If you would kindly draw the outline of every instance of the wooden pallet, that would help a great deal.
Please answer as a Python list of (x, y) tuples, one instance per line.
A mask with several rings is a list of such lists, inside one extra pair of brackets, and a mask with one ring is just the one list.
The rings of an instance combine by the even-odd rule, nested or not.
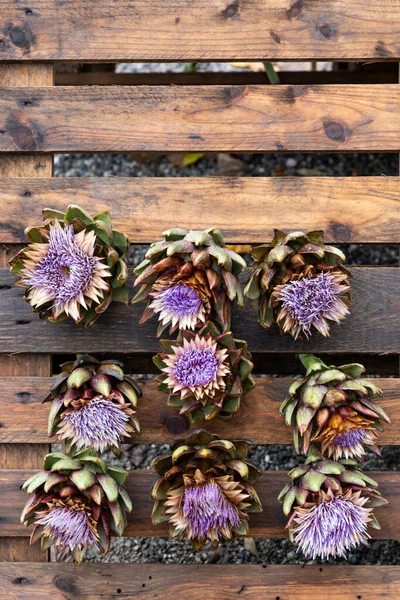
[[(0, 349), (0, 599), (33, 599), (162, 598), (221, 599), (242, 598), (281, 600), (338, 600), (399, 598), (400, 567), (249, 565), (172, 565), (50, 564), (37, 546), (28, 547), (28, 531), (19, 524), (19, 515), (26, 498), (19, 487), (30, 471), (39, 468), (50, 442), (46, 434), (47, 407), (41, 404), (59, 354), (87, 351), (121, 356), (132, 372), (152, 372), (151, 355), (158, 350), (153, 321), (139, 328), (137, 321), (142, 307), (113, 305), (90, 332), (67, 322), (55, 325), (40, 321), (24, 302), (6, 263), (24, 241), (24, 226), (39, 221), (42, 206), (62, 207), (77, 202), (93, 213), (110, 208), (114, 225), (129, 234), (136, 244), (157, 240), (163, 230), (176, 225), (188, 228), (219, 227), (229, 243), (262, 243), (270, 238), (273, 229), (324, 228), (331, 243), (399, 243), (400, 178), (396, 177), (318, 178), (128, 178), (52, 179), (53, 152), (116, 152), (217, 151), (400, 152), (400, 89), (393, 63), (400, 60), (400, 0), (176, 0), (161, 3), (100, 0), (36, 0), (24, 3), (0, 0), (0, 87)], [(265, 333), (257, 324), (254, 306), (234, 314), (233, 331), (248, 340), (258, 372), (289, 374), (297, 370), (294, 354), (300, 351), (321, 353), (333, 360), (362, 360), (384, 391), (383, 405), (393, 419), (381, 437), (381, 444), (400, 445), (400, 385), (398, 377), (399, 331), (399, 268), (381, 266), (353, 268), (354, 305), (349, 318), (326, 339), (295, 342), (273, 329)], [(279, 86), (268, 86), (261, 73), (117, 75), (111, 72), (52, 73), (54, 64), (135, 61), (216, 61), (321, 60), (382, 63), (329, 73), (285, 73)], [(290, 434), (277, 413), (291, 379), (287, 378), (258, 379), (258, 386), (244, 401), (240, 414), (230, 421), (209, 423), (207, 429), (230, 437), (239, 433), (259, 444), (290, 444)], [(188, 422), (169, 409), (151, 381), (146, 383), (140, 409), (144, 443), (165, 443), (188, 432)], [(259, 486), (265, 512), (251, 516), (251, 536), (285, 538), (283, 513), (275, 498), (287, 475), (281, 472), (265, 472)], [(134, 470), (127, 481), (135, 505), (125, 535), (166, 535), (165, 527), (150, 524), (152, 473)], [(400, 472), (382, 472), (375, 475), (391, 505), (377, 511), (383, 527), (376, 537), (400, 540)]]

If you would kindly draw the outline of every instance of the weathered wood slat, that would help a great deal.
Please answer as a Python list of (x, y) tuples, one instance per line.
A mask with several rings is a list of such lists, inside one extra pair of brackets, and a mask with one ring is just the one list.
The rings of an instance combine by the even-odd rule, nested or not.
[(282, 177), (272, 178), (92, 178), (0, 179), (1, 228), (0, 239), (4, 243), (26, 241), (24, 230), (26, 226), (41, 222), (42, 207), (53, 207), (63, 211), (69, 203), (77, 203), (93, 213), (110, 209), (114, 227), (127, 233), (133, 243), (149, 243), (159, 239), (163, 231), (177, 225), (189, 229), (207, 228), (211, 224), (220, 228), (228, 243), (263, 243), (272, 237), (275, 226), (285, 230), (298, 230), (300, 217), (303, 230), (324, 229), (327, 240), (337, 242), (369, 242), (392, 243), (400, 241), (400, 229), (398, 225), (398, 216), (400, 209), (400, 185), (397, 177), (317, 178)]
[(246, 152), (285, 151), (400, 151), (400, 88), (396, 85), (279, 86), (142, 86), (136, 87), (114, 86), (108, 87), (94, 86), (14, 89), (0, 87), (0, 152), (159, 151), (242, 151)]
[(236, 600), (239, 593), (241, 598), (255, 600), (311, 600), (326, 600), (328, 589), (330, 600), (351, 600), (358, 598), (373, 600), (384, 598), (396, 599), (400, 584), (400, 566), (358, 566), (304, 565), (299, 576), (300, 565), (178, 565), (156, 564), (84, 564), (79, 566), (69, 563), (52, 564), (45, 567), (22, 563), (10, 565), (2, 563), (0, 567), (0, 597), (9, 600), (25, 600), (29, 596), (29, 600), (63, 600), (67, 597), (85, 600), (109, 600), (117, 598), (138, 598), (148, 600), (159, 598), (166, 600), (205, 600)]
[[(285, 526), (287, 520), (282, 511), (282, 507), (276, 499), (280, 491), (289, 480), (286, 473), (282, 471), (265, 471), (263, 475), (257, 484), (257, 489), (263, 505), (263, 512), (251, 514), (249, 535), (253, 537), (285, 538), (287, 534)], [(136, 470), (131, 472), (127, 480), (127, 488), (134, 506), (133, 511), (128, 517), (128, 523), (124, 536), (167, 536), (168, 526), (164, 523), (156, 526), (151, 523), (151, 511), (154, 503), (149, 493), (157, 476), (151, 470)], [(29, 530), (20, 524), (19, 519), (22, 509), (27, 499), (27, 495), (22, 492), (20, 487), (24, 480), (31, 475), (33, 471), (11, 470), (0, 470), (0, 491), (2, 500), (0, 508), (0, 536), (6, 535), (19, 537), (29, 535)], [(375, 472), (370, 475), (379, 482), (381, 493), (390, 501), (390, 505), (375, 510), (382, 529), (378, 531), (371, 530), (372, 537), (382, 539), (400, 539), (400, 524), (397, 517), (400, 509), (400, 472)]]
[[(0, 177), (7, 177), (9, 181), (22, 176), (34, 178), (48, 177), (52, 175), (53, 159), (51, 155), (39, 155), (27, 154), (23, 155), (0, 155)], [(0, 64), (0, 84), (10, 86), (14, 88), (28, 86), (53, 86), (53, 65), (35, 64)], [(42, 462), (43, 456), (49, 449), (48, 443), (34, 446), (24, 443), (14, 445), (0, 444), (0, 463), (3, 468), (38, 468)], [(34, 375), (47, 376), (51, 375), (51, 359), (49, 355), (40, 354), (35, 357), (28, 354), (22, 354), (17, 358), (5, 355), (0, 355), (0, 372), (5, 376), (11, 376)], [(0, 561), (20, 561), (25, 560), (46, 562), (49, 556), (48, 552), (44, 553), (30, 548), (26, 541), (20, 540), (15, 541), (4, 537), (0, 541)], [(0, 267), (8, 266), (5, 253), (0, 254)]]
[[(276, 326), (264, 331), (259, 325), (256, 316), (256, 306), (249, 302), (245, 310), (234, 312), (232, 329), (236, 337), (248, 340), (251, 351), (265, 354), (279, 352), (322, 352), (363, 353), (400, 352), (400, 331), (398, 326), (399, 310), (398, 295), (400, 276), (400, 269), (383, 267), (352, 267), (353, 276), (352, 285), (354, 301), (350, 316), (339, 326), (333, 327), (330, 339), (315, 335), (309, 340), (295, 341), (288, 335), (281, 335)], [(3, 353), (22, 351), (35, 353), (96, 352), (116, 353), (121, 352), (159, 352), (159, 347), (156, 337), (156, 318), (139, 327), (138, 321), (145, 306), (113, 304), (92, 329), (86, 330), (68, 321), (55, 324), (40, 320), (37, 314), (33, 313), (29, 305), (23, 301), (21, 288), (14, 287), (15, 278), (6, 269), (0, 269), (0, 348)], [(268, 372), (267, 362), (264, 372)]]
[[(215, 420), (208, 422), (201, 422), (196, 425), (230, 439), (239, 436), (251, 440), (256, 444), (288, 444), (292, 442), (291, 430), (285, 424), (278, 411), (280, 404), (287, 395), (289, 386), (293, 380), (288, 378), (257, 378), (257, 386), (243, 401), (239, 413), (230, 420)], [(41, 403), (51, 387), (51, 378), (29, 377), (6, 378), (0, 377), (0, 442), (15, 443), (22, 443), (29, 439), (30, 443), (39, 443), (48, 442), (47, 431), (47, 422), (50, 405)], [(143, 396), (139, 403), (138, 414), (143, 432), (140, 437), (134, 436), (131, 441), (135, 443), (166, 443), (187, 434), (189, 430), (189, 423), (186, 417), (166, 406), (166, 396), (157, 391), (155, 381), (142, 382)], [(373, 379), (383, 390), (381, 405), (391, 417), (392, 423), (385, 426), (385, 431), (380, 433), (379, 445), (400, 445), (399, 425), (400, 421), (400, 379)]]
[(56, 0), (36, 0), (31, 9), (0, 0), (0, 29), (3, 33), (0, 49), (3, 60), (117, 61), (147, 61), (246, 60), (309, 59), (352, 60), (368, 59), (381, 60), (397, 60), (400, 56), (398, 29), (400, 6), (398, 0), (372, 0), (362, 4), (354, 0), (343, 0), (339, 3), (311, 2), (279, 0), (230, 1), (224, 2), (204, 0), (193, 1), (175, 0), (172, 4), (140, 2), (133, 5), (127, 0), (123, 0), (113, 4), (111, 12), (108, 0), (99, 0), (93, 5), (74, 0), (61, 4)]

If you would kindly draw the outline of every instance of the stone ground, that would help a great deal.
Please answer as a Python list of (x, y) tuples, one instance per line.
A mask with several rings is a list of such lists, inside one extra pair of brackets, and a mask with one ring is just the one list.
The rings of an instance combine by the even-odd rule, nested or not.
[[(388, 176), (398, 174), (398, 156), (389, 154), (296, 154), (290, 155), (274, 154), (252, 155), (206, 155), (194, 164), (184, 167), (180, 166), (182, 157), (178, 154), (153, 157), (150, 161), (140, 156), (118, 154), (102, 155), (58, 155), (55, 162), (55, 175), (76, 177), (89, 176), (138, 176), (179, 177), (239, 174), (246, 176), (359, 176), (363, 175)], [(113, 538), (109, 555), (103, 560), (107, 562), (170, 563), (267, 563), (278, 564), (303, 563), (305, 559), (288, 540), (261, 539), (253, 541), (236, 540), (230, 543), (224, 543), (216, 550), (208, 546), (196, 553), (189, 543), (156, 538)], [(348, 555), (347, 561), (353, 564), (400, 564), (400, 543), (392, 541), (372, 541), (368, 547), (358, 549)], [(295, 466), (300, 460), (289, 446), (255, 446), (252, 450), (252, 459), (263, 469), (288, 470)], [(345, 248), (349, 264), (398, 264), (398, 249), (394, 246), (358, 246), (352, 245)], [(152, 459), (167, 448), (154, 445), (124, 445), (122, 456), (117, 461), (111, 454), (106, 457), (109, 461), (129, 469), (148, 468)], [(399, 465), (399, 447), (384, 447), (381, 459), (372, 454), (367, 457), (365, 468), (379, 470), (397, 470)], [(85, 560), (92, 562), (102, 560), (97, 550), (90, 550)], [(138, 247), (130, 257), (130, 262), (137, 262), (143, 254), (143, 247)], [(347, 562), (342, 560), (328, 562)]]

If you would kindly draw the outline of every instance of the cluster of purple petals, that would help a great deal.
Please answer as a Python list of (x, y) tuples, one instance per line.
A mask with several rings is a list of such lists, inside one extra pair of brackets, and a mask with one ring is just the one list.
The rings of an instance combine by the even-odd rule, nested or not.
[(367, 524), (364, 517), (365, 509), (356, 505), (350, 501), (338, 496), (328, 501), (322, 502), (311, 509), (307, 515), (303, 517), (294, 534), (294, 539), (307, 558), (327, 558), (331, 556), (344, 556), (348, 550), (367, 540)]
[(184, 494), (183, 505), (183, 516), (189, 528), (189, 537), (194, 538), (205, 538), (208, 532), (218, 530), (227, 527), (236, 527), (240, 525), (240, 521), (237, 510), (226, 498), (221, 491), (220, 487), (216, 484), (207, 483), (202, 485), (197, 485), (187, 488)]
[(129, 417), (120, 407), (109, 400), (102, 397), (98, 397), (93, 399), (78, 410), (72, 410), (64, 414), (63, 419), (71, 428), (75, 434), (75, 438), (80, 441), (87, 447), (97, 448), (105, 446), (118, 440), (124, 434)]
[(55, 301), (55, 306), (69, 302), (78, 296), (88, 288), (95, 271), (96, 263), (95, 258), (86, 254), (75, 241), (73, 226), (69, 225), (62, 228), (52, 228), (50, 232), (49, 247), (47, 254), (37, 265), (32, 276), (23, 282), (27, 285), (35, 287), (42, 287), (50, 291)]
[(215, 379), (219, 366), (218, 362), (213, 351), (209, 348), (197, 348), (195, 349), (191, 348), (184, 352), (179, 358), (174, 366), (173, 375), (182, 386), (189, 387), (206, 385)]
[(77, 510), (72, 508), (62, 507), (55, 507), (36, 521), (50, 531), (51, 538), (55, 540), (62, 546), (69, 546), (72, 551), (75, 548), (81, 548), (97, 542), (96, 537), (90, 528), (87, 514), (82, 510)]
[(310, 332), (311, 327), (316, 323), (320, 322), (326, 312), (334, 310), (337, 302), (339, 293), (338, 289), (338, 285), (329, 273), (321, 273), (313, 278), (305, 278), (293, 281), (283, 287), (280, 291), (278, 297), (284, 307), (293, 319), (297, 325), (301, 325), (305, 332)]
[(359, 443), (363, 442), (364, 438), (365, 438), (366, 432), (363, 428), (358, 428), (360, 429), (355, 429), (336, 435), (333, 441), (333, 445), (343, 448), (350, 448), (355, 446)]
[(194, 316), (198, 313), (201, 306), (201, 300), (196, 291), (191, 288), (178, 283), (177, 285), (170, 287), (161, 293), (159, 297), (161, 300), (163, 307), (172, 315), (178, 318), (182, 318), (186, 316)]

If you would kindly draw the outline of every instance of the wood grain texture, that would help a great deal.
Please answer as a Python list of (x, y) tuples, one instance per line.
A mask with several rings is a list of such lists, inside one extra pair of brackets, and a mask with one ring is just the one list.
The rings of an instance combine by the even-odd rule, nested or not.
[[(6, 177), (11, 180), (22, 176), (36, 178), (52, 176), (53, 160), (51, 155), (44, 155), (40, 156), (28, 154), (0, 156), (0, 177)], [(44, 87), (53, 85), (53, 65), (34, 64), (26, 65), (0, 64), (0, 84), (10, 86), (9, 89), (27, 86), (40, 86)], [(0, 444), (0, 463), (3, 468), (39, 468), (46, 453), (49, 448), (49, 444), (34, 445), (21, 443), (16, 445)], [(1, 354), (0, 359), (0, 372), (5, 375), (16, 377), (26, 375), (32, 376), (36, 375), (47, 376), (51, 375), (51, 359), (49, 355), (39, 354), (35, 357), (27, 354), (22, 354), (18, 357)], [(3, 538), (0, 542), (0, 560), (15, 561), (25, 560), (47, 562), (49, 552), (43, 553), (36, 549), (30, 549), (27, 542), (18, 541), (15, 545), (11, 539)], [(3, 251), (0, 255), (0, 267), (7, 266), (7, 254)], [(19, 350), (24, 349), (23, 344)]]
[[(286, 473), (282, 471), (265, 471), (257, 484), (257, 490), (260, 496), (263, 507), (263, 513), (252, 513), (250, 517), (250, 527), (249, 536), (257, 538), (287, 538), (287, 533), (285, 526), (287, 520), (282, 511), (282, 507), (277, 500), (277, 496), (289, 479)], [(133, 511), (128, 517), (128, 524), (123, 536), (168, 536), (168, 527), (166, 523), (154, 526), (151, 522), (151, 511), (154, 504), (150, 494), (156, 475), (151, 470), (136, 470), (130, 472), (127, 482), (127, 488), (133, 503)], [(24, 470), (0, 471), (0, 490), (2, 501), (0, 508), (0, 536), (6, 535), (19, 537), (29, 535), (30, 531), (19, 523), (19, 518), (23, 507), (27, 499), (27, 495), (21, 491), (20, 486), (33, 472)], [(397, 517), (400, 509), (400, 472), (374, 472), (370, 475), (378, 481), (381, 493), (390, 501), (390, 505), (376, 509), (376, 514), (382, 528), (380, 531), (370, 530), (372, 537), (379, 539), (395, 539), (400, 540), (400, 524)]]
[[(266, 355), (276, 352), (299, 352), (386, 353), (396, 353), (400, 351), (399, 300), (400, 269), (383, 267), (354, 267), (352, 284), (354, 303), (351, 309), (351, 315), (339, 326), (333, 326), (330, 339), (315, 335), (309, 340), (295, 341), (288, 335), (281, 335), (276, 326), (264, 331), (257, 321), (255, 304), (249, 301), (245, 310), (234, 310), (232, 329), (235, 337), (248, 340), (251, 351)], [(41, 353), (45, 352), (60, 353), (89, 352), (126, 353), (159, 352), (159, 346), (155, 335), (157, 326), (156, 318), (139, 327), (138, 321), (144, 309), (143, 305), (125, 305), (114, 303), (92, 328), (87, 330), (70, 321), (54, 324), (40, 320), (38, 314), (32, 312), (29, 304), (23, 301), (23, 290), (13, 286), (15, 278), (8, 270), (0, 269), (0, 346), (3, 352), (26, 352)], [(266, 362), (264, 373), (269, 370)]]
[(0, 599), (5, 600), (60, 600), (76, 598), (80, 600), (111, 600), (116, 598), (150, 600), (161, 598), (165, 600), (221, 600), (234, 600), (239, 597), (250, 600), (326, 600), (328, 589), (330, 600), (350, 600), (361, 598), (366, 600), (397, 599), (400, 582), (400, 566), (367, 566), (293, 565), (189, 565), (155, 564), (84, 564), (79, 566), (62, 563), (45, 566), (21, 563), (11, 565), (0, 564)]
[[(0, 63), (0, 86), (8, 86), (11, 88), (24, 88), (28, 86), (38, 86), (45, 87), (52, 86), (54, 77), (53, 66), (48, 64), (10, 64)], [(0, 178), (11, 178), (30, 177), (34, 178), (47, 177), (51, 176), (53, 168), (53, 160), (51, 155), (38, 155), (40, 154), (18, 155), (0, 155)], [(2, 57), (2, 47), (1, 38), (2, 34), (0, 32), (0, 60)]]
[(122, 61), (184, 61), (241, 60), (314, 59), (349, 60), (369, 59), (378, 60), (398, 60), (400, 53), (398, 26), (400, 19), (400, 5), (398, 0), (373, 0), (363, 3), (352, 0), (336, 2), (317, 2), (313, 0), (177, 0), (166, 3), (132, 2), (121, 0), (111, 5), (108, 0), (96, 0), (95, 4), (71, 0), (65, 3), (57, 0), (36, 0), (29, 10), (16, 2), (0, 1), (0, 29), (2, 33), (0, 55), (3, 60)]
[(396, 85), (264, 86), (245, 86), (142, 86), (134, 87), (116, 86), (0, 88), (0, 152), (167, 151), (233, 151), (238, 152), (289, 151), (400, 151), (400, 87)]
[[(228, 438), (240, 437), (251, 440), (255, 444), (292, 444), (291, 430), (285, 424), (279, 413), (280, 404), (288, 394), (288, 388), (294, 379), (286, 378), (257, 378), (256, 388), (243, 400), (239, 413), (228, 420), (216, 420), (198, 423), (196, 427), (205, 427), (207, 430)], [(50, 405), (41, 403), (51, 387), (51, 379), (38, 377), (10, 378), (0, 377), (0, 441), (18, 445), (28, 439), (32, 443), (48, 442), (47, 423)], [(143, 396), (138, 405), (137, 414), (141, 424), (142, 434), (131, 438), (131, 443), (150, 443), (163, 444), (186, 435), (191, 428), (187, 418), (176, 411), (167, 407), (165, 395), (157, 391), (155, 381), (141, 381)], [(383, 396), (379, 403), (389, 414), (392, 421), (379, 436), (379, 445), (400, 445), (400, 379), (373, 379), (373, 382), (383, 390)]]
[(160, 238), (163, 231), (178, 225), (189, 230), (207, 228), (212, 224), (219, 228), (228, 243), (263, 243), (272, 238), (274, 226), (284, 230), (298, 230), (300, 217), (303, 230), (324, 229), (327, 240), (335, 242), (368, 242), (391, 243), (400, 242), (400, 229), (398, 221), (400, 210), (400, 185), (397, 177), (315, 178), (283, 177), (269, 178), (221, 178), (138, 178), (67, 178), (0, 180), (0, 243), (27, 241), (23, 230), (26, 226), (40, 223), (42, 207), (53, 207), (63, 211), (69, 203), (79, 204), (93, 214), (110, 209), (113, 226), (129, 235), (133, 243), (150, 243)]

